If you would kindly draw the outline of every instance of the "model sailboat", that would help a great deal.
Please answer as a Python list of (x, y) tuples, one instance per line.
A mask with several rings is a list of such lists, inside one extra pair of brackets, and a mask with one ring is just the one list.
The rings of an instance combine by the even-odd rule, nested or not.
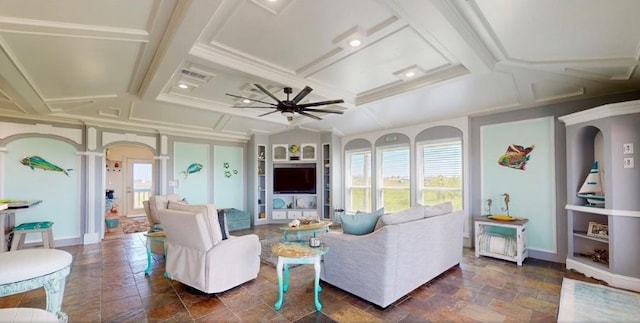
[(587, 200), (588, 205), (598, 207), (604, 207), (605, 202), (604, 191), (602, 185), (601, 177), (598, 166), (598, 162), (596, 160), (592, 166), (588, 175), (577, 195), (578, 197), (583, 198)]

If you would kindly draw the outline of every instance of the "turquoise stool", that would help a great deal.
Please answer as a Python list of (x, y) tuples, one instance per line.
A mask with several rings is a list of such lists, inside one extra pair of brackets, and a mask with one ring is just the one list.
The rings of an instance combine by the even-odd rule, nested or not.
[(21, 249), (24, 247), (24, 242), (26, 234), (31, 233), (41, 233), (44, 246), (44, 248), (49, 249), (55, 248), (54, 243), (52, 229), (53, 222), (47, 221), (45, 222), (34, 222), (24, 223), (19, 225), (13, 229), (13, 238), (10, 251), (13, 251)]

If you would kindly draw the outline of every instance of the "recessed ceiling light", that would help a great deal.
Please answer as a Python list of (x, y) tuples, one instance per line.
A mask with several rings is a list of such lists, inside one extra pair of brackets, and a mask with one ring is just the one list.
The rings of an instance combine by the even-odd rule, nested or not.
[(243, 101), (242, 102), (247, 104), (250, 103), (251, 103), (251, 101), (247, 99), (243, 99)]
[(405, 77), (410, 78), (414, 76), (415, 76), (415, 72), (414, 71), (410, 71), (410, 72), (405, 73)]
[(189, 86), (185, 84), (181, 83), (177, 86), (182, 89), (187, 89)]
[(361, 45), (362, 43), (359, 39), (356, 39), (349, 41), (349, 45), (352, 47), (357, 47)]

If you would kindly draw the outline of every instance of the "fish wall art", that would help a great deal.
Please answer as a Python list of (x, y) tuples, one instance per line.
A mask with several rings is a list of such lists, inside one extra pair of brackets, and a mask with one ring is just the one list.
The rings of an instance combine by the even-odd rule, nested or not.
[(29, 167), (33, 170), (37, 169), (36, 168), (44, 170), (49, 171), (63, 172), (65, 175), (69, 176), (69, 171), (74, 169), (64, 169), (47, 161), (41, 157), (37, 156), (30, 156), (23, 158), (20, 162), (21, 164)]
[(189, 174), (193, 174), (198, 172), (202, 170), (203, 166), (202, 164), (198, 163), (191, 163), (185, 171), (181, 171), (180, 174), (184, 174), (184, 178), (186, 179), (187, 178)]
[(525, 167), (530, 158), (530, 153), (534, 150), (535, 145), (525, 148), (520, 145), (511, 144), (513, 145), (508, 146), (506, 152), (498, 158), (498, 164), (505, 167), (521, 170), (525, 171)]

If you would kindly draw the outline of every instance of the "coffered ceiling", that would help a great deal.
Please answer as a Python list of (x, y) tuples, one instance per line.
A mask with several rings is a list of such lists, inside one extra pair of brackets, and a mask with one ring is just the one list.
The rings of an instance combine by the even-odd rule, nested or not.
[[(67, 122), (238, 141), (247, 140), (252, 133), (269, 134), (297, 127), (348, 135), (440, 120), (459, 116), (513, 110), (640, 89), (637, 67), (640, 56), (640, 1), (632, 0), (307, 0), (109, 0), (0, 0), (0, 116)], [(290, 121), (280, 113), (258, 116), (273, 110), (252, 108), (225, 93), (274, 102), (251, 84), (260, 84), (284, 100), (283, 87), (292, 87), (294, 95), (307, 85), (314, 89), (302, 102), (344, 99), (345, 103), (325, 107), (345, 114), (314, 113), (323, 121), (297, 115)], [(360, 46), (351, 47), (352, 40), (359, 40)]]

